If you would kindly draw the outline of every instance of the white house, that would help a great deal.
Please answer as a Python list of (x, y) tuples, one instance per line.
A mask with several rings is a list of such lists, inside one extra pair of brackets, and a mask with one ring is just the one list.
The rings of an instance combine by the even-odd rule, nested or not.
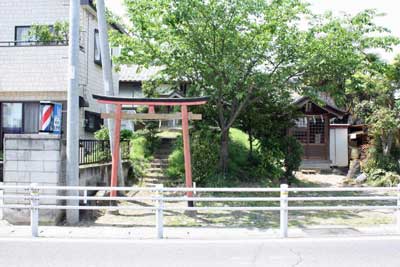
[[(39, 125), (39, 101), (51, 101), (63, 103), (63, 129), (65, 134), (68, 73), (67, 69), (68, 61), (68, 46), (66, 42), (44, 44), (30, 40), (27, 35), (30, 26), (34, 24), (47, 25), (53, 25), (57, 22), (69, 21), (69, 0), (0, 0), (0, 106), (0, 129), (1, 141), (5, 133), (37, 133)], [(79, 84), (80, 106), (80, 137), (89, 139), (101, 124), (100, 113), (104, 110), (104, 105), (98, 105), (92, 98), (92, 94), (103, 94), (102, 67), (99, 46), (98, 26), (95, 8), (90, 0), (81, 0), (80, 25), (80, 49), (79, 58), (80, 62), (79, 71), (80, 75)], [(118, 93), (118, 76), (114, 72), (114, 88)]]
[[(138, 65), (121, 65), (119, 72), (119, 96), (124, 97), (131, 97), (138, 98), (145, 97), (143, 90), (143, 83), (150, 81), (156, 78), (164, 68), (154, 66), (146, 68), (139, 67)], [(159, 97), (170, 98), (182, 98), (186, 93), (188, 84), (185, 82), (173, 82), (169, 84), (162, 84), (158, 85), (157, 90)], [(169, 121), (159, 121), (159, 128), (170, 129), (168, 130), (180, 129), (181, 124), (181, 120), (173, 120)], [(122, 127), (126, 129), (134, 129), (135, 127), (133, 121), (122, 121)], [(122, 107), (128, 112), (135, 112), (136, 107), (127, 105)], [(173, 112), (173, 108), (167, 107), (164, 112)]]

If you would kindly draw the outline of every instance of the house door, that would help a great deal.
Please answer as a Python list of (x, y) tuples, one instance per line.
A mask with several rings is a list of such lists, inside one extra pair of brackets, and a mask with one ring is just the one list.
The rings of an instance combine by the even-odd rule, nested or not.
[(296, 123), (296, 127), (292, 129), (292, 133), (295, 138), (300, 141), (303, 146), (304, 154), (302, 159), (327, 160), (328, 158), (328, 120), (326, 116), (316, 115), (311, 115), (299, 119)]

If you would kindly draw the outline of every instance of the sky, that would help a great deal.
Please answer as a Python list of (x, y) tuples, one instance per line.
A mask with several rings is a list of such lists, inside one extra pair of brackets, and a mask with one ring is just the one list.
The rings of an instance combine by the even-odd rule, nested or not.
[[(376, 22), (380, 25), (389, 28), (394, 36), (400, 37), (400, 21), (399, 17), (400, 1), (394, 0), (323, 0), (307, 0), (311, 5), (311, 9), (316, 13), (323, 13), (327, 11), (332, 11), (336, 14), (343, 12), (354, 14), (365, 9), (377, 9), (378, 11), (387, 14), (383, 17), (377, 18)], [(121, 16), (123, 16), (125, 12), (122, 4), (123, 0), (105, 0), (106, 4), (112, 11)], [(398, 53), (400, 53), (400, 46), (397, 46), (393, 52), (389, 53), (381, 53), (384, 58), (389, 61)]]

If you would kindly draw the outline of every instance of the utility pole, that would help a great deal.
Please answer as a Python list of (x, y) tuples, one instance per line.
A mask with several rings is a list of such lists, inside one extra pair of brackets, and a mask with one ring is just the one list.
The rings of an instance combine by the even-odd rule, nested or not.
[[(110, 49), (108, 37), (108, 25), (106, 20), (105, 11), (105, 5), (104, 0), (97, 0), (96, 5), (99, 30), (100, 49), (103, 73), (104, 93), (107, 96), (114, 96), (115, 92), (113, 87), (112, 72), (112, 66), (111, 62)], [(114, 144), (114, 125), (112, 119), (107, 119), (107, 126), (109, 130), (110, 143), (111, 151), (113, 154)], [(118, 169), (119, 185), (124, 186), (124, 181), (122, 173), (122, 164), (120, 160), (118, 163)], [(106, 104), (106, 113), (113, 113), (113, 109), (112, 105)], [(118, 158), (121, 159), (121, 153)]]
[[(79, 42), (80, 20), (80, 0), (70, 0), (69, 25), (69, 55), (68, 72), (69, 76), (68, 87), (67, 116), (67, 131), (66, 154), (66, 182), (67, 186), (79, 186), (79, 161), (78, 157), (79, 153), (79, 127), (76, 126), (79, 125), (79, 73), (78, 69), (79, 65)], [(71, 224), (75, 224), (79, 222), (79, 210), (67, 210), (66, 215), (67, 223)], [(79, 206), (79, 200), (67, 200), (68, 206)], [(68, 196), (79, 196), (79, 191), (68, 190)]]

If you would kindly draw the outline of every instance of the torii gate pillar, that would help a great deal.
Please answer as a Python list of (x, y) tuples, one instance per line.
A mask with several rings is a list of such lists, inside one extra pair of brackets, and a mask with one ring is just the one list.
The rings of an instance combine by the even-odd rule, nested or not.
[[(185, 174), (185, 180), (187, 189), (188, 188), (192, 188), (193, 183), (192, 180), (191, 158), (190, 148), (189, 133), (188, 112), (188, 108), (185, 104), (184, 106), (181, 106), (182, 120), (182, 132), (184, 151)], [(190, 191), (187, 194), (188, 197), (192, 197), (194, 192)], [(193, 201), (189, 201), (188, 203), (189, 207), (193, 207)]]

